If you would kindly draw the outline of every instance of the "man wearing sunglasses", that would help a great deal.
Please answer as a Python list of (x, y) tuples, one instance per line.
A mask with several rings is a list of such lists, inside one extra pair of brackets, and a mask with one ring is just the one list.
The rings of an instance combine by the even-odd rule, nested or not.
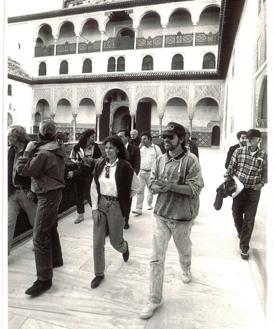
[(198, 213), (199, 207), (199, 195), (204, 185), (199, 162), (197, 157), (185, 148), (185, 128), (181, 125), (175, 122), (169, 122), (163, 133), (164, 147), (166, 152), (157, 159), (155, 166), (152, 170), (149, 185), (151, 192), (158, 195), (154, 209), (155, 223), (153, 237), (153, 246), (152, 255), (150, 263), (150, 289), (149, 300), (146, 306), (141, 311), (140, 316), (143, 320), (151, 317), (156, 309), (161, 305), (164, 273), (164, 263), (169, 241), (172, 235), (179, 255), (180, 264), (182, 271), (182, 279), (183, 283), (189, 283), (191, 280), (191, 244), (190, 235), (193, 222)]

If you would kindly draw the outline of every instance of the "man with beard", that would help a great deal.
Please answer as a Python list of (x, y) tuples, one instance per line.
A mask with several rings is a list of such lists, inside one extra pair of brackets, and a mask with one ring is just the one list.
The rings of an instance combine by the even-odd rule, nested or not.
[(239, 142), (239, 143), (236, 144), (230, 147), (227, 153), (227, 156), (225, 164), (225, 168), (227, 169), (229, 165), (231, 158), (235, 150), (240, 147), (246, 146), (246, 131), (239, 131), (237, 134), (237, 138)]
[(153, 246), (152, 255), (150, 263), (150, 289), (149, 300), (146, 306), (141, 311), (140, 316), (143, 320), (151, 317), (156, 309), (161, 305), (164, 274), (165, 259), (169, 241), (172, 235), (178, 252), (180, 264), (182, 271), (182, 279), (183, 283), (189, 283), (191, 280), (191, 255), (192, 257), (190, 234), (194, 219), (197, 215), (199, 210), (199, 195), (204, 185), (199, 162), (196, 156), (188, 151), (184, 145), (185, 137), (185, 128), (181, 125), (175, 122), (170, 122), (162, 133), (166, 154), (161, 155), (157, 160), (152, 172), (150, 179), (149, 187), (152, 193), (158, 194), (154, 210), (155, 222), (153, 237)]

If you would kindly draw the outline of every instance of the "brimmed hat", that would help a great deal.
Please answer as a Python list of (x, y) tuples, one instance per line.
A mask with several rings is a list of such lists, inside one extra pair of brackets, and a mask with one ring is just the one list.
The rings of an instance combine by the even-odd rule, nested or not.
[(162, 132), (163, 135), (171, 135), (175, 134), (180, 138), (185, 136), (185, 128), (181, 125), (175, 122), (169, 122), (165, 128)]
[(246, 136), (248, 139), (251, 138), (256, 137), (261, 138), (261, 132), (259, 130), (255, 129), (251, 129), (247, 131)]
[(55, 136), (57, 132), (56, 130), (56, 126), (53, 120), (45, 120), (40, 123), (39, 130), (40, 135), (44, 136), (45, 138), (46, 134), (48, 137), (53, 137)]

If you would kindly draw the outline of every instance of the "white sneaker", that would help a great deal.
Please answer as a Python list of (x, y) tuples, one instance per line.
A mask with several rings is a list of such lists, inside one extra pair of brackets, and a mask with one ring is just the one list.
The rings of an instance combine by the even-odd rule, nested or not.
[(138, 215), (142, 215), (142, 211), (138, 209), (136, 209), (132, 211), (133, 214)]
[(161, 304), (162, 303), (150, 303), (150, 302), (141, 310), (140, 314), (140, 318), (143, 319), (147, 319), (151, 318), (154, 312)]
[(182, 278), (183, 283), (188, 284), (186, 283), (190, 283), (192, 280), (192, 276), (190, 272), (186, 272), (188, 273), (183, 273), (181, 278)]
[(153, 206), (152, 205), (148, 205), (147, 210), (152, 210), (153, 208)]

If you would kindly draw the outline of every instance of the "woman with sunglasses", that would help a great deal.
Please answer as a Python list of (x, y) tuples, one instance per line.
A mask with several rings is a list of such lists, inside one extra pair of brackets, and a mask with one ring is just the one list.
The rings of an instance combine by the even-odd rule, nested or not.
[(124, 218), (127, 211), (127, 207), (129, 200), (139, 190), (139, 181), (131, 165), (126, 159), (126, 151), (123, 143), (118, 136), (109, 136), (104, 141), (106, 157), (99, 160), (95, 166), (94, 175), (94, 179), (91, 186), (92, 214), (94, 222), (93, 233), (93, 242), (94, 268), (95, 276), (91, 283), (91, 288), (97, 288), (104, 278), (105, 262), (105, 254), (104, 250), (106, 231), (108, 227), (111, 246), (122, 254), (124, 262), (127, 262), (129, 258), (129, 251), (128, 244), (123, 237)]

